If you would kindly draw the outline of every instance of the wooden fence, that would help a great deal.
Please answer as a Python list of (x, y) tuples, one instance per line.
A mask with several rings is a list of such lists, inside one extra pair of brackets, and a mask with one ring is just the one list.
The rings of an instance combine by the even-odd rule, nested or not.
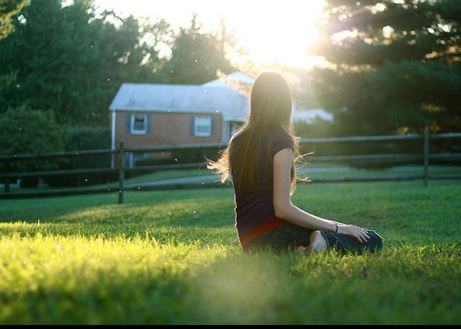
[[(86, 194), (112, 192), (118, 192), (118, 203), (123, 203), (124, 190), (158, 190), (215, 187), (227, 187), (231, 185), (218, 183), (196, 184), (175, 184), (155, 185), (139, 184), (128, 186), (124, 182), (126, 173), (137, 173), (158, 170), (181, 169), (197, 169), (206, 167), (206, 162), (182, 164), (152, 165), (129, 168), (125, 167), (125, 153), (157, 152), (190, 149), (217, 148), (225, 148), (227, 144), (223, 143), (168, 145), (158, 147), (125, 149), (123, 140), (117, 149), (113, 150), (108, 149), (67, 152), (6, 155), (0, 156), (0, 162), (4, 163), (4, 172), (0, 173), (0, 181), (4, 183), (4, 191), (0, 196), (4, 199), (9, 198), (40, 197), (44, 196)], [(327, 143), (395, 141), (414, 140), (421, 140), (421, 152), (412, 154), (374, 154), (323, 156), (313, 156), (309, 158), (309, 162), (320, 162), (357, 161), (361, 163), (383, 161), (390, 162), (394, 161), (423, 163), (424, 167), (422, 175), (397, 175), (331, 178), (312, 179), (312, 182), (376, 181), (389, 180), (410, 180), (421, 179), (426, 187), (429, 179), (461, 179), (461, 174), (437, 175), (429, 175), (430, 160), (436, 160), (457, 161), (461, 160), (461, 153), (430, 153), (430, 140), (461, 138), (461, 133), (430, 134), (429, 130), (426, 126), (423, 134), (417, 134), (382, 136), (363, 136), (324, 138), (307, 138), (301, 139), (300, 143), (313, 145)], [(87, 174), (90, 173), (110, 173), (118, 175), (118, 188), (73, 188), (26, 193), (10, 193), (10, 181), (13, 179), (29, 177), (44, 177), (75, 174)], [(11, 172), (11, 163), (26, 160), (68, 158), (73, 157), (105, 155), (117, 156), (117, 166), (113, 168), (100, 168), (23, 172)]]

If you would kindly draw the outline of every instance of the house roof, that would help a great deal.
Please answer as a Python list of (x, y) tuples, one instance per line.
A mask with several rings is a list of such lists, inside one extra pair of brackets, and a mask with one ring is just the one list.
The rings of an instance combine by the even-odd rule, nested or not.
[(184, 85), (162, 84), (144, 84), (124, 83), (120, 88), (109, 108), (112, 111), (139, 111), (197, 113), (197, 112), (208, 113), (222, 113), (225, 120), (245, 121), (248, 115), (249, 107), (248, 98), (244, 95), (228, 86), (224, 86)]

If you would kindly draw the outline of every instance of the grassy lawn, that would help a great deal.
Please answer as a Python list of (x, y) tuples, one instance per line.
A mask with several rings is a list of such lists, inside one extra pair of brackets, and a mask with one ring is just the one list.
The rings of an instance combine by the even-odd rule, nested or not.
[(461, 324), (461, 181), (431, 181), (426, 189), (420, 181), (402, 182), (308, 184), (299, 186), (293, 198), (293, 204), (317, 215), (374, 229), (385, 238), (385, 249), (377, 254), (341, 256), (332, 252), (310, 256), (290, 252), (279, 255), (265, 253), (246, 255), (241, 252), (234, 227), (233, 190), (228, 188), (174, 191), (126, 192), (124, 205), (116, 205), (116, 194), (110, 194), (19, 200), (0, 200), (0, 324), (104, 324), (184, 323), (189, 324), (269, 324), (366, 324)]

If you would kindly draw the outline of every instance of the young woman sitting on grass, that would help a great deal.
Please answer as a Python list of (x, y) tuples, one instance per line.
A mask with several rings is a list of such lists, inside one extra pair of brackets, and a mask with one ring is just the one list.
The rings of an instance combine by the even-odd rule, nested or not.
[(291, 122), (292, 100), (289, 88), (285, 80), (280, 74), (273, 72), (265, 72), (258, 77), (252, 86), (250, 115), (248, 120), (232, 137), (227, 147), (216, 162), (208, 159), (208, 168), (216, 170), (221, 174), (222, 183), (231, 177), (235, 193), (236, 226), (240, 242), (244, 252), (268, 247), (277, 252), (290, 248), (309, 253), (315, 251), (329, 250), (334, 248), (341, 252), (350, 252), (377, 251), (383, 247), (383, 240), (376, 232), (356, 226), (329, 219), (322, 218), (309, 213), (292, 204), (291, 197), (296, 188), (296, 179), (295, 156), (298, 152), (299, 138), (294, 136)]

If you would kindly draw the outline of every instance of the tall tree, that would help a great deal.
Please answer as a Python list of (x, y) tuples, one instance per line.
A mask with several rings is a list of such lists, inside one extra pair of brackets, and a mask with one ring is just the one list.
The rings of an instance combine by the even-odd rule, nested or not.
[(429, 124), (436, 131), (460, 130), (461, 126), (461, 112), (458, 107), (461, 102), (461, 1), (451, 0), (363, 0), (359, 1), (337, 0), (326, 0), (327, 4), (323, 29), (324, 35), (312, 50), (326, 59), (330, 64), (330, 68), (313, 70), (311, 82), (316, 86), (316, 96), (321, 104), (333, 112), (344, 133), (385, 133), (421, 131), (425, 124)]
[(181, 28), (173, 43), (171, 57), (168, 63), (164, 68), (165, 74), (169, 75), (169, 82), (183, 84), (200, 84), (216, 78), (218, 70), (228, 73), (234, 69), (226, 57), (226, 44), (233, 38), (223, 26), (220, 34), (212, 33), (202, 33), (202, 26), (197, 19), (197, 15), (194, 14), (191, 20), (191, 25), (187, 28)]
[[(118, 87), (125, 81), (144, 82), (158, 80), (157, 72), (161, 63), (157, 42), (161, 42), (163, 35), (170, 34), (168, 24), (162, 21), (143, 26), (133, 17), (121, 19), (111, 12), (105, 12), (100, 16), (96, 14), (91, 0), (75, 0), (72, 4), (65, 6), (61, 0), (35, 0), (21, 12), (22, 20), (15, 22), (16, 32), (0, 42), (0, 72), (3, 82), (0, 88), (0, 113), (10, 107), (14, 108), (25, 104), (33, 109), (50, 109), (54, 111), (58, 122), (69, 125), (106, 125), (108, 121), (108, 107)], [(143, 38), (150, 33), (156, 36), (149, 41)]]
[(28, 0), (0, 0), (0, 40), (4, 38), (14, 30), (14, 24), (12, 24), (12, 17), (14, 16), (27, 4)]

